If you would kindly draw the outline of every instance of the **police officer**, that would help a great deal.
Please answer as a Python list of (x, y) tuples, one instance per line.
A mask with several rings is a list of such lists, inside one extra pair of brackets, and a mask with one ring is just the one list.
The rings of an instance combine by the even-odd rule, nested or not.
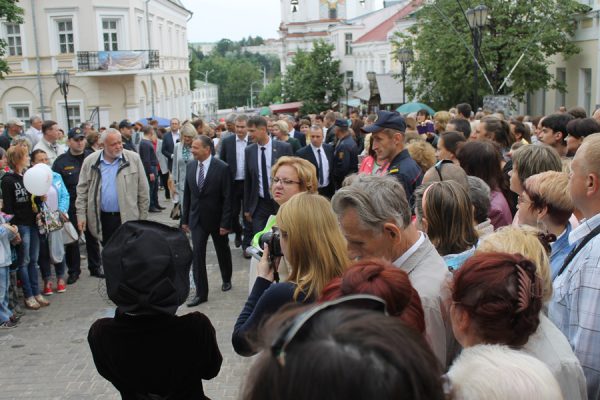
[(406, 124), (404, 119), (398, 112), (382, 111), (378, 111), (376, 119), (373, 124), (366, 126), (362, 128), (363, 132), (372, 133), (371, 140), (373, 149), (376, 153), (378, 159), (386, 160), (390, 160), (390, 165), (388, 169), (388, 174), (394, 176), (403, 186), (407, 197), (412, 207), (413, 203), (413, 192), (421, 183), (423, 176), (421, 169), (411, 157), (408, 151), (404, 146), (404, 133), (406, 129)]
[(335, 126), (335, 133), (337, 140), (337, 144), (334, 151), (333, 170), (333, 177), (336, 190), (340, 188), (345, 177), (358, 171), (358, 151), (356, 143), (350, 133), (348, 123), (346, 120), (336, 119), (334, 126)]
[[(77, 220), (75, 202), (77, 194), (76, 189), (82, 164), (85, 157), (92, 153), (92, 150), (85, 148), (86, 141), (83, 130), (78, 127), (74, 127), (68, 133), (68, 150), (57, 158), (52, 167), (53, 170), (61, 175), (69, 193), (70, 197), (70, 201), (68, 214), (71, 222), (77, 227)], [(99, 245), (98, 241), (86, 230), (85, 232), (88, 261), (88, 268), (92, 276), (103, 278), (104, 276), (101, 267)], [(65, 257), (68, 270), (68, 275), (67, 284), (71, 284), (76, 282), (81, 272), (79, 243), (76, 242), (65, 246)]]

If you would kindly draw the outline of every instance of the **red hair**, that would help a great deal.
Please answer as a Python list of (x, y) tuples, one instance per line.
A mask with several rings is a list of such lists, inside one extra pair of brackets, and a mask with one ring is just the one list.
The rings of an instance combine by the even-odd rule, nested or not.
[(497, 252), (478, 253), (465, 262), (461, 268), (454, 273), (452, 289), (452, 299), (454, 304), (464, 308), (473, 322), (473, 326), (478, 336), (487, 344), (502, 344), (519, 347), (527, 343), (529, 336), (537, 330), (542, 303), (541, 293), (542, 285), (541, 279), (536, 275), (536, 268), (533, 263), (519, 254), (512, 254)]
[(328, 301), (352, 294), (369, 294), (380, 297), (386, 302), (389, 315), (398, 317), (407, 325), (423, 334), (425, 330), (424, 314), (420, 298), (417, 291), (412, 286), (406, 272), (381, 259), (368, 259), (353, 263), (341, 277), (335, 278), (325, 287), (318, 302)]

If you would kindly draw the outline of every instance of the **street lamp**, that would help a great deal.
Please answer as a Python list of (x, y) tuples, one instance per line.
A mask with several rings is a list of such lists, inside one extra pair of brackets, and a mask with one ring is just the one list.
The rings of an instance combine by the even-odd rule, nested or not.
[(405, 90), (406, 72), (407, 64), (414, 60), (412, 49), (406, 47), (399, 49), (397, 56), (398, 61), (402, 64), (402, 72), (403, 94), (403, 104), (407, 103), (406, 102)]
[(478, 5), (477, 7), (466, 10), (466, 15), (471, 31), (474, 50), (474, 78), (473, 83), (474, 87), (473, 100), (473, 108), (477, 110), (478, 75), (478, 59), (480, 51), (481, 41), (481, 34), (480, 30), (486, 26), (488, 22), (488, 8), (484, 5)]
[(71, 129), (71, 125), (69, 117), (69, 111), (67, 99), (70, 81), (70, 76), (67, 70), (61, 69), (63, 70), (59, 70), (54, 74), (61, 93), (64, 97), (67, 120), (68, 131)]
[(250, 108), (252, 109), (254, 108), (253, 99), (254, 93), (257, 92), (253, 90), (253, 85), (259, 83), (257, 84), (264, 83), (261, 81), (256, 81), (251, 83), (250, 94)]

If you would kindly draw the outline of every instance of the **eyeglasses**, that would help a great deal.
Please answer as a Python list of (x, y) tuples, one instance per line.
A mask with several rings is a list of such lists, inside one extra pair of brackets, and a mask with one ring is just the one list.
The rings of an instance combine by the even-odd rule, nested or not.
[(293, 341), (296, 336), (311, 319), (324, 310), (341, 307), (371, 310), (381, 312), (385, 315), (388, 315), (385, 301), (378, 297), (366, 294), (359, 294), (341, 297), (335, 300), (323, 303), (304, 312), (295, 317), (287, 327), (282, 330), (271, 346), (271, 352), (281, 367), (285, 366), (286, 349)]
[(285, 186), (289, 186), (293, 184), (300, 184), (302, 183), (298, 181), (294, 181), (287, 179), (277, 177), (273, 177), (272, 180), (273, 184), (277, 184), (280, 183)]
[(443, 183), (443, 178), (441, 173), (442, 169), (442, 166), (445, 164), (450, 164), (454, 163), (450, 160), (445, 159), (443, 160), (439, 160), (434, 166), (435, 169), (439, 177), (441, 183), (442, 181)]

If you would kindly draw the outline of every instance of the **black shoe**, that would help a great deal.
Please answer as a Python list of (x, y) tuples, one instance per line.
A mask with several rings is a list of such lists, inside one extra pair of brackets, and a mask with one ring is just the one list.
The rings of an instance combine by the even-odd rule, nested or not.
[(21, 318), (21, 316), (16, 314), (14, 314), (9, 317), (11, 322), (16, 323), (14, 324), (18, 323)]
[(156, 208), (160, 210), (164, 210), (167, 208), (160, 206), (162, 205), (157, 205)]
[(95, 270), (90, 271), (90, 276), (91, 276), (103, 279), (105, 276), (103, 270), (100, 268)]
[(191, 307), (198, 306), (199, 304), (207, 302), (207, 300), (206, 298), (200, 299), (202, 298), (195, 296), (192, 300), (187, 303), (187, 307)]
[(242, 239), (240, 234), (236, 234), (235, 237), (235, 246), (236, 248), (240, 248), (242, 244)]
[(222, 291), (224, 292), (228, 291), (232, 289), (232, 285), (231, 282), (224, 282), (222, 285)]
[(243, 256), (245, 259), (249, 259), (252, 258), (251, 254), (245, 250), (243, 252)]
[(71, 274), (73, 275), (69, 275), (66, 282), (68, 285), (73, 284), (78, 280), (79, 276), (79, 274)]
[(160, 213), (161, 211), (160, 209), (156, 208), (152, 207), (154, 208), (150, 208), (149, 211), (151, 213)]

